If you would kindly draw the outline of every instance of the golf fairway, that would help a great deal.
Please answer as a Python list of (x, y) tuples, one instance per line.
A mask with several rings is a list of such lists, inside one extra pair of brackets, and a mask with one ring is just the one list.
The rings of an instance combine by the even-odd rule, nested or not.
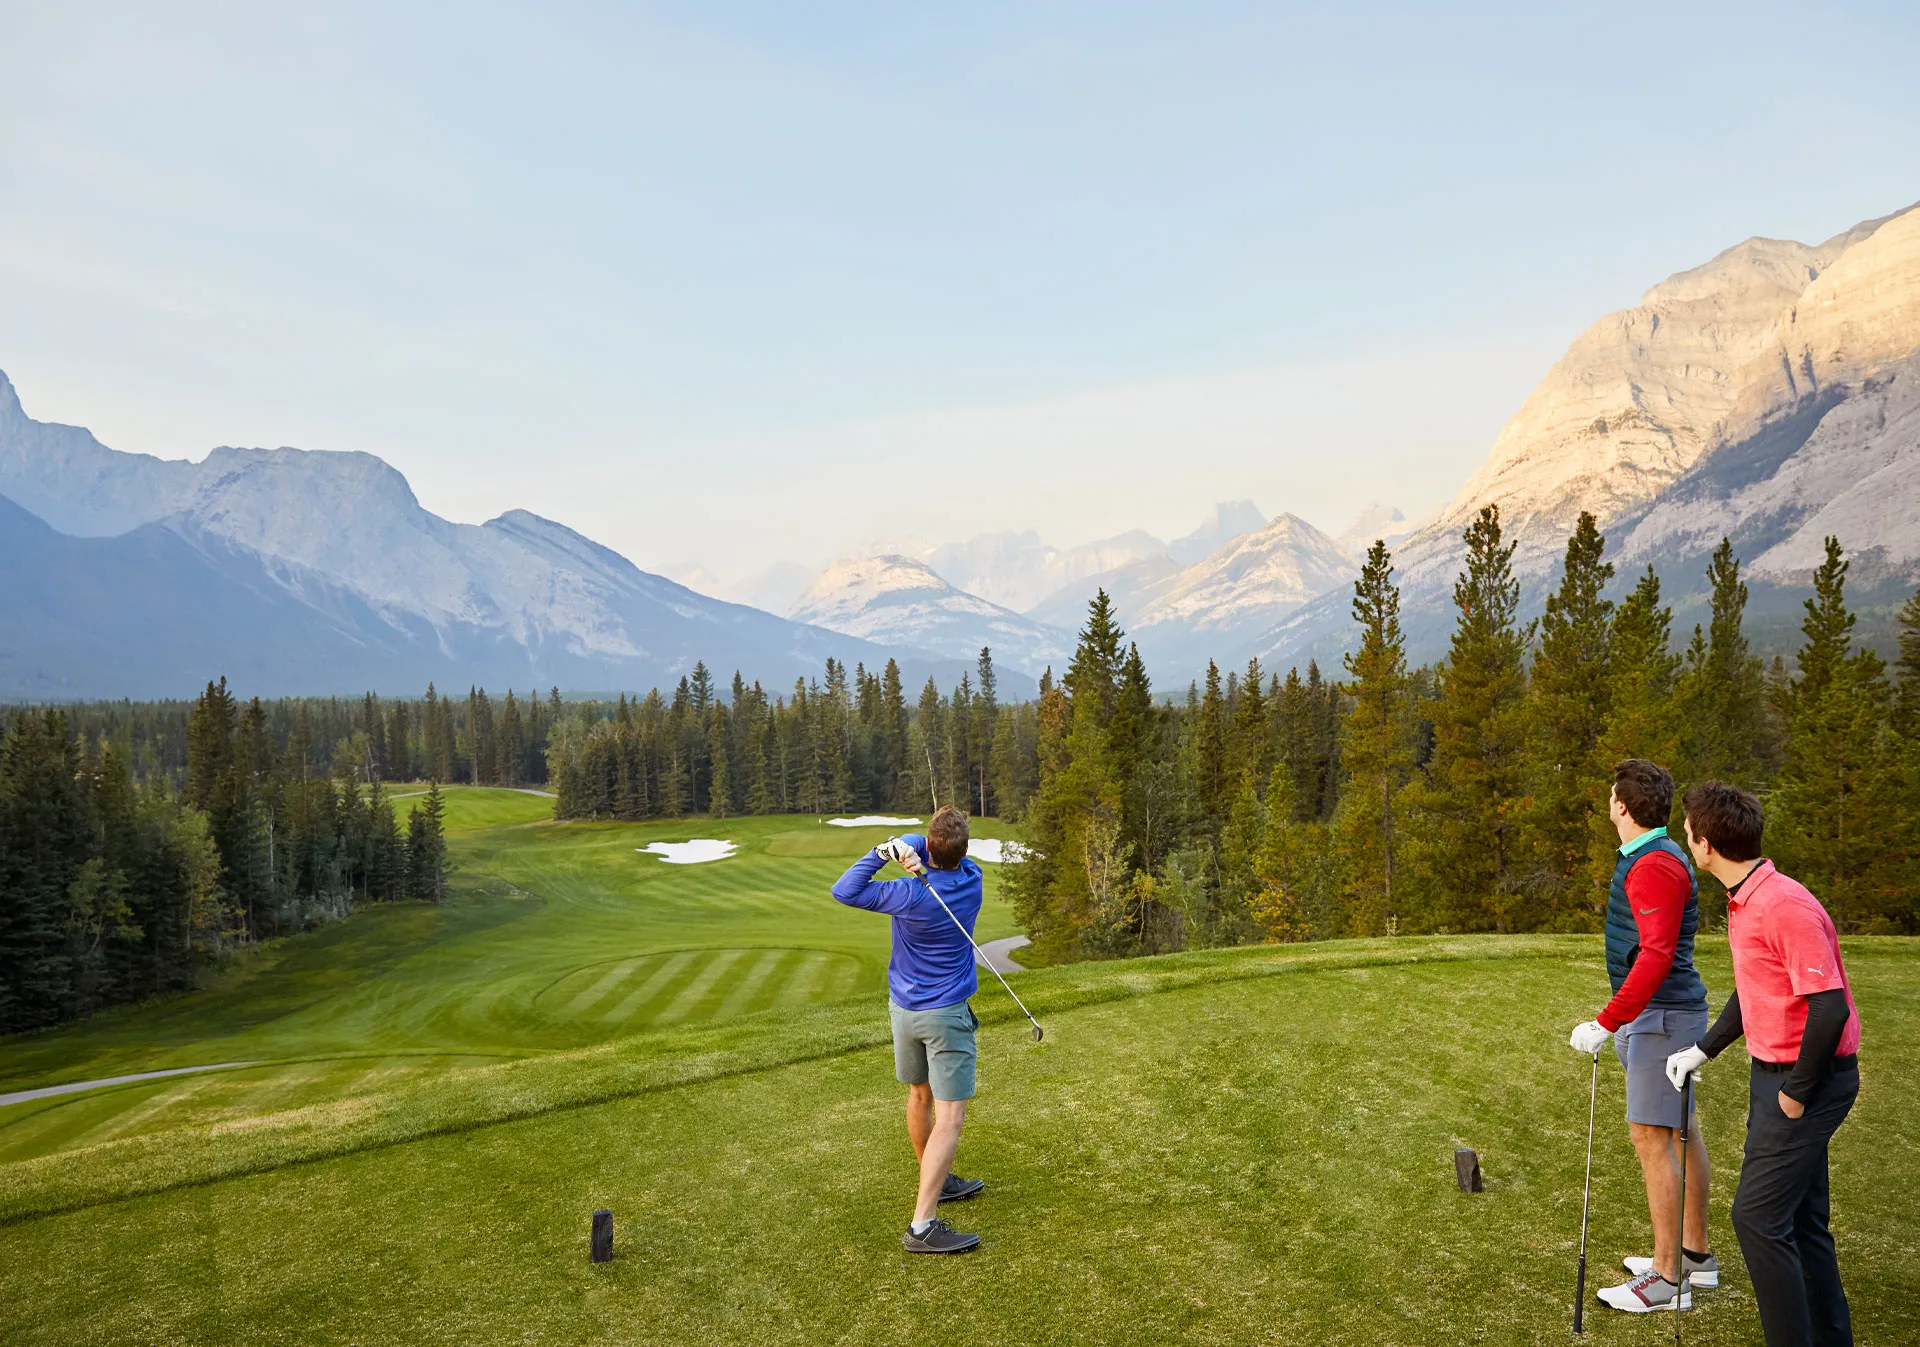
[[(1564, 1046), (1566, 1027), (1592, 1012), (1606, 986), (1597, 937), (1443, 937), (1252, 948), (1014, 974), (1012, 981), (1048, 1031), (1041, 1045), (991, 978), (981, 988), (981, 1085), (956, 1167), (989, 1188), (945, 1214), (984, 1246), (958, 1259), (912, 1258), (898, 1248), (914, 1182), (882, 1004), (887, 922), (833, 905), (824, 889), (872, 835), (795, 818), (557, 827), (538, 796), (451, 792), (457, 896), (443, 907), (374, 909), (266, 952), (222, 988), (0, 1045), (0, 1091), (224, 1060), (259, 1064), (0, 1107), (0, 1341), (13, 1342), (1206, 1342), (1527, 1343), (1561, 1340), (1570, 1320), (1590, 1065)], [(1834, 1146), (1835, 1227), (1861, 1344), (1920, 1341), (1920, 1148), (1908, 1119), (1920, 1076), (1920, 951), (1911, 940), (1856, 939), (1845, 946), (1865, 1030), (1862, 1099)], [(1753, 1302), (1727, 1219), (1744, 1120), (1744, 1062), (1711, 1065), (1700, 1088), (1724, 1281), (1685, 1318), (1689, 1343), (1756, 1342)], [(1621, 1116), (1620, 1073), (1603, 1055), (1588, 1286), (1612, 1284), (1621, 1255), (1648, 1251), (1644, 1196)], [(1668, 1341), (1672, 1320), (1588, 1309), (1590, 1342)], [(635, 848), (698, 837), (737, 841), (736, 857), (672, 866)], [(616, 1259), (588, 1264), (589, 1216), (615, 1211)], [(1451, 1152), (1478, 1149), (1488, 1190), (1458, 1192)], [(1730, 981), (1721, 938), (1705, 937), (1702, 965), (1717, 1001)], [(1014, 932), (991, 867), (982, 939)]]

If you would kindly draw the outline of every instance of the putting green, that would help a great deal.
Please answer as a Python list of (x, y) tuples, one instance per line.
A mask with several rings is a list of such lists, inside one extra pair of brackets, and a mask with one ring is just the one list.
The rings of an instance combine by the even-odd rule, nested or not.
[[(844, 867), (889, 830), (835, 828), (818, 819), (789, 817), (643, 824), (555, 824), (550, 799), (513, 790), (444, 790), (454, 875), (447, 904), (366, 907), (345, 922), (278, 943), (211, 990), (151, 1007), (122, 1009), (69, 1029), (0, 1041), (0, 1092), (218, 1061), (257, 1063), (241, 1069), (128, 1084), (0, 1107), (0, 1163), (172, 1128), (223, 1123), (372, 1092), (445, 1069), (578, 1047), (650, 1029), (693, 1028), (764, 1011), (883, 996), (888, 923), (833, 903), (826, 890)], [(725, 860), (677, 866), (644, 851), (650, 843), (711, 836), (736, 841), (740, 850)], [(980, 939), (1018, 932), (987, 868), (990, 900), (980, 925)], [(398, 810), (419, 806), (422, 788), (401, 786), (394, 793)]]

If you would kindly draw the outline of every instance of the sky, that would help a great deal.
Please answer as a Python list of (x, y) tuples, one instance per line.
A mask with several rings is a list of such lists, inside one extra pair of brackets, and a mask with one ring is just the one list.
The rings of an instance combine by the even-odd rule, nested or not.
[(1134, 529), (1182, 535), (1218, 500), (1246, 498), (1336, 531), (1375, 500), (1420, 516), (1450, 499), (1531, 387), (1585, 325), (1751, 234), (1819, 240), (1920, 196), (1920, 12), (1910, 5), (1462, 5), (1090, 4), (150, 5), (5, 0), (0, 6), (0, 361), (34, 417), (86, 425), (111, 447), (195, 459), (221, 443), (373, 451), (401, 468), (428, 509), (475, 523), (517, 506), (560, 520), (654, 568), (696, 560), (726, 580), (782, 560), (818, 566), (874, 535), (948, 540), (1027, 527), (1063, 545)]

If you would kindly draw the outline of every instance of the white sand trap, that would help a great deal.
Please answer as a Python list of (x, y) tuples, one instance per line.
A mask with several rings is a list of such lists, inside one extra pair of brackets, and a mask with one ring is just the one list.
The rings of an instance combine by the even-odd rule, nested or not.
[(827, 821), (829, 826), (850, 828), (859, 827), (884, 827), (902, 826), (919, 824), (921, 820), (916, 817), (899, 817), (875, 815), (864, 815), (859, 817), (831, 819)]
[(732, 856), (738, 848), (734, 841), (711, 839), (693, 839), (685, 842), (655, 842), (639, 851), (656, 855), (669, 864), (693, 864), (720, 860)]
[(979, 862), (991, 863), (1018, 862), (1025, 857), (1025, 849), (1017, 842), (986, 838), (974, 838), (969, 841), (968, 856)]

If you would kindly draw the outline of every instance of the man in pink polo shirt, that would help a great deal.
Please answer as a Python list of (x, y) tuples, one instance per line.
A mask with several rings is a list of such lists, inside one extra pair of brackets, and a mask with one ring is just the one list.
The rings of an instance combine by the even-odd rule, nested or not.
[(1733, 786), (1710, 781), (1691, 788), (1683, 798), (1689, 847), (1697, 865), (1726, 885), (1735, 992), (1703, 1040), (1669, 1058), (1668, 1076), (1678, 1090), (1686, 1076), (1745, 1034), (1751, 1061), (1748, 1130), (1744, 1162), (1731, 1213), (1750, 1279), (1768, 1347), (1839, 1347), (1854, 1341), (1829, 1221), (1828, 1145), (1858, 1096), (1859, 1023), (1831, 919), (1813, 894), (1760, 857), (1764, 815), (1756, 797)]

